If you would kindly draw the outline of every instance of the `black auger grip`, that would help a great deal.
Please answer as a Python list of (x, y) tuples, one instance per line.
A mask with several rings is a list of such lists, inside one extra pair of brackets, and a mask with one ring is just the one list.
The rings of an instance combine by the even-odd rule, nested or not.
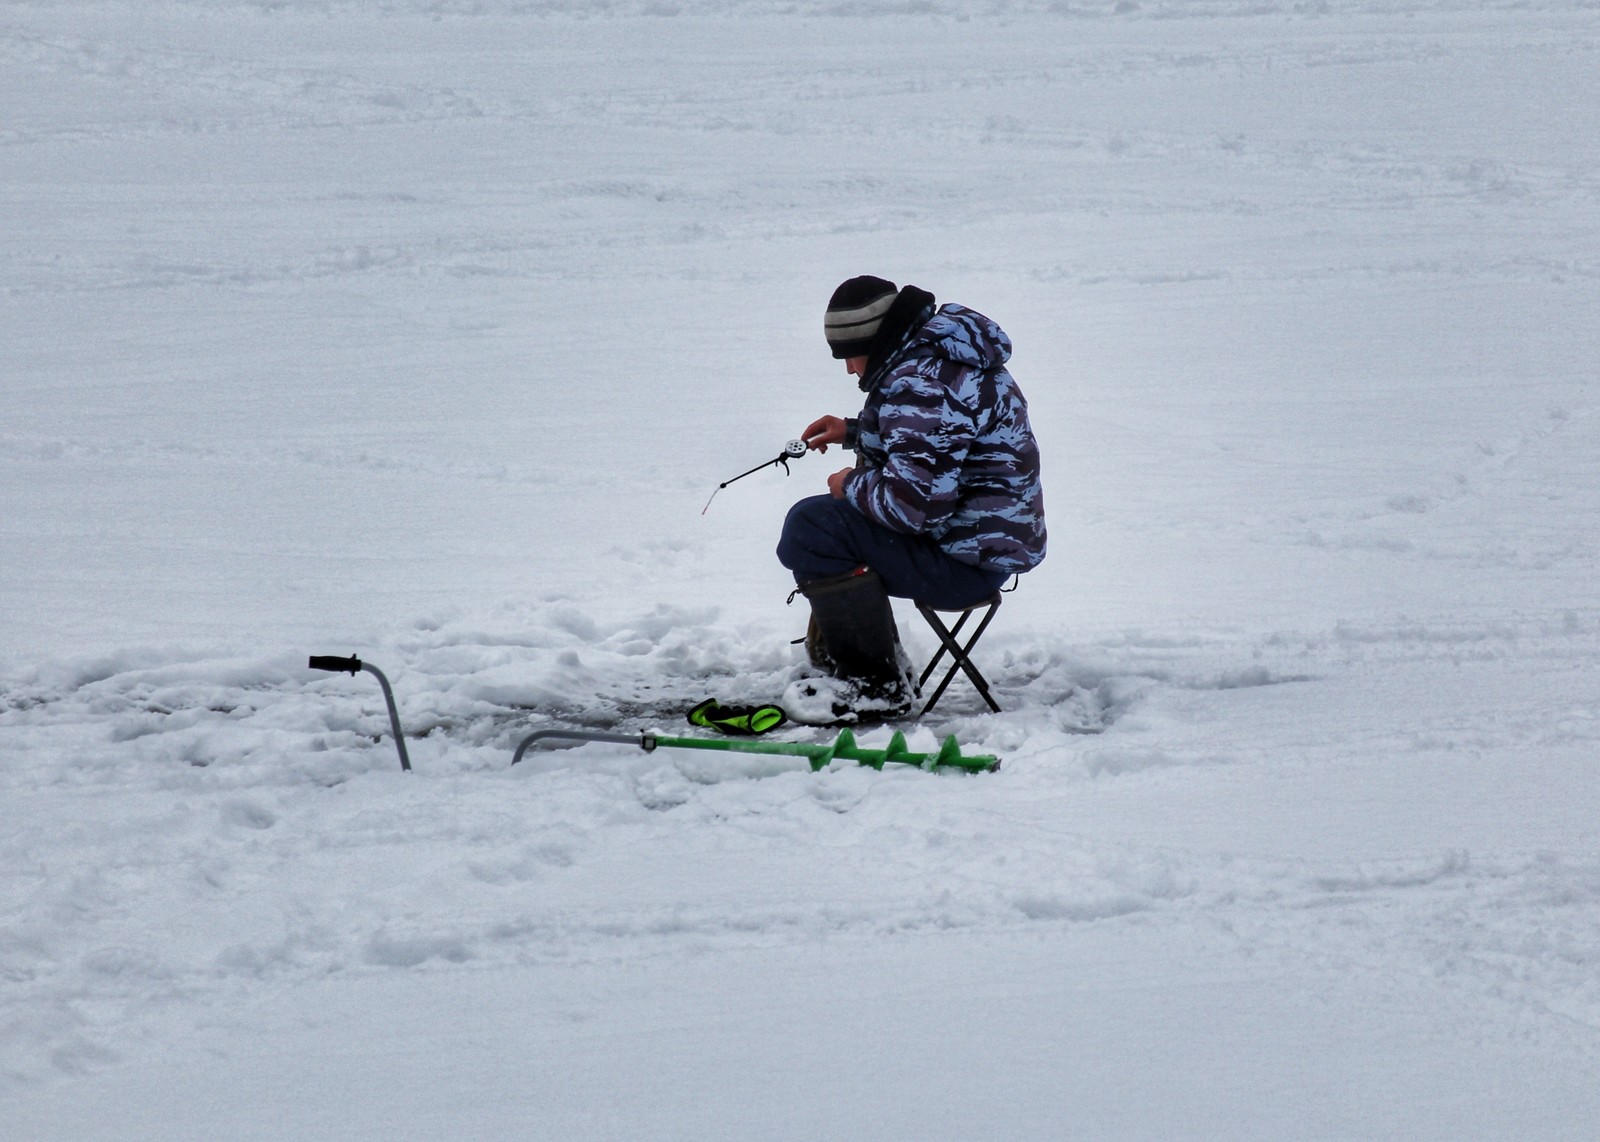
[(354, 656), (347, 657), (325, 656), (311, 656), (308, 665), (309, 669), (333, 672), (347, 672), (353, 675), (362, 669), (362, 664), (358, 657)]
[(402, 770), (410, 771), (411, 767), (397, 708), (390, 683), (383, 671), (369, 663), (362, 663), (358, 657), (353, 655), (347, 658), (335, 656), (310, 656), (308, 664), (309, 669), (336, 672), (347, 672), (353, 675), (361, 671), (368, 672), (377, 678), (382, 689)]

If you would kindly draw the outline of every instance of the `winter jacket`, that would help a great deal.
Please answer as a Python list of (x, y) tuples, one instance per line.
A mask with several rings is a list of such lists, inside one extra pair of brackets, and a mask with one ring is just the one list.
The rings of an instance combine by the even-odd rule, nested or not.
[(1008, 336), (992, 320), (964, 306), (944, 305), (910, 332), (901, 346), (868, 375), (869, 394), (859, 419), (850, 425), (859, 465), (844, 483), (844, 497), (867, 517), (894, 531), (931, 536), (952, 558), (992, 571), (1025, 572), (1043, 560), (1046, 543), (1039, 456), (1022, 391), (1004, 367), (1012, 351)]

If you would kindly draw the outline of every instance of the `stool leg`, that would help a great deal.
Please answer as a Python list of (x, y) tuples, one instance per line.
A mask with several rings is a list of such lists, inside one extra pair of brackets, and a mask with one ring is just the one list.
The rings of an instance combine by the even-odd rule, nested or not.
[(941, 639), (941, 646), (924, 669), (918, 681), (919, 689), (927, 682), (945, 655), (954, 645), (953, 640), (958, 636), (970, 614), (968, 610), (961, 613), (953, 628), (946, 628), (935, 612), (918, 603), (918, 608)]
[(977, 644), (996, 612), (998, 606), (992, 605), (988, 610), (965, 646), (960, 662), (961, 667), (992, 711), (998, 713), (1001, 709), (991, 693), (987, 681), (971, 660), (970, 652)]
[(1001, 709), (993, 697), (986, 680), (971, 661), (970, 652), (985, 631), (998, 608), (998, 604), (991, 604), (977, 627), (963, 647), (956, 638), (971, 611), (964, 612), (953, 628), (947, 628), (934, 612), (918, 603), (919, 608), (941, 641), (941, 648), (924, 672), (921, 681), (925, 682), (946, 651), (954, 660), (936, 690), (922, 710), (923, 715), (930, 712), (948, 687), (958, 669), (966, 674), (991, 710), (998, 713)]

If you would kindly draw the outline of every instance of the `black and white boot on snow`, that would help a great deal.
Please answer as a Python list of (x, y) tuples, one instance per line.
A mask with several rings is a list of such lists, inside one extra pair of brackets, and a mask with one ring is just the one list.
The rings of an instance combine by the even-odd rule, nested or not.
[(916, 691), (908, 682), (895, 689), (867, 689), (855, 681), (827, 676), (814, 676), (796, 679), (786, 687), (779, 703), (792, 722), (820, 726), (867, 724), (897, 719), (907, 713), (915, 701)]
[(841, 575), (809, 581), (798, 588), (812, 606), (807, 641), (808, 658), (827, 675), (799, 678), (786, 689), (781, 703), (793, 720), (813, 724), (832, 724), (887, 720), (907, 713), (917, 696), (900, 643), (889, 598), (877, 573), (865, 567)]

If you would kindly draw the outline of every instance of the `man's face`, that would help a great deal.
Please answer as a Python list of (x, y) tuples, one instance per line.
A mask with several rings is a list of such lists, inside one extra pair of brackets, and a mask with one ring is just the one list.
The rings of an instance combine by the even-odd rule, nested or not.
[(868, 359), (867, 355), (845, 358), (845, 367), (848, 373), (859, 378), (864, 377)]

